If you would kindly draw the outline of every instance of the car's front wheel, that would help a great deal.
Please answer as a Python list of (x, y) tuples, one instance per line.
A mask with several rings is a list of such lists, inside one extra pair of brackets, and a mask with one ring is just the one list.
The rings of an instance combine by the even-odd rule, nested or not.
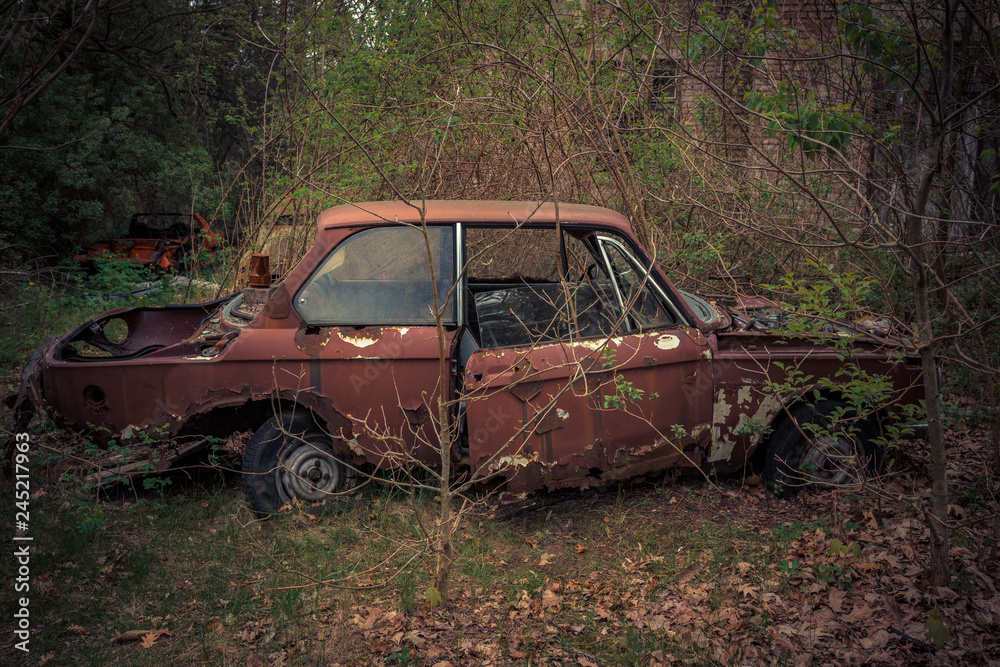
[(791, 417), (780, 424), (772, 436), (767, 451), (765, 473), (768, 484), (778, 495), (788, 496), (805, 487), (821, 488), (834, 487), (847, 487), (858, 484), (864, 476), (877, 471), (880, 451), (872, 442), (874, 431), (869, 421), (851, 418), (846, 406), (842, 402), (826, 400), (813, 405), (802, 405), (790, 410)]
[(247, 501), (256, 513), (265, 516), (299, 504), (309, 507), (321, 506), (325, 503), (340, 499), (357, 486), (358, 472), (334, 451), (332, 438), (317, 426), (309, 414), (300, 412), (272, 418), (257, 430), (247, 447), (242, 466), (242, 482)]

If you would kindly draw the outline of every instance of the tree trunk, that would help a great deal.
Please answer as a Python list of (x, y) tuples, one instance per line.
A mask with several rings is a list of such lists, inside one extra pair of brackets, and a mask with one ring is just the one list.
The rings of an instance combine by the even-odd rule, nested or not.
[[(950, 580), (949, 549), (950, 542), (947, 524), (948, 485), (947, 470), (947, 458), (941, 414), (940, 392), (933, 326), (930, 315), (928, 287), (926, 277), (926, 265), (914, 266), (915, 319), (923, 376), (929, 429), (928, 434), (931, 458), (931, 475), (932, 487), (929, 511), (925, 507), (925, 517), (930, 533), (931, 558), (930, 571), (932, 583), (936, 586), (946, 586)], [(922, 219), (917, 218), (917, 224), (922, 224)]]
[(931, 271), (927, 258), (924, 215), (934, 176), (940, 163), (941, 143), (944, 133), (940, 132), (934, 136), (919, 184), (905, 223), (905, 240), (910, 259), (915, 308), (914, 324), (917, 336), (917, 344), (921, 359), (928, 423), (928, 438), (931, 456), (931, 478), (932, 486), (930, 506), (924, 508), (924, 514), (930, 533), (931, 552), (930, 573), (932, 584), (945, 587), (951, 578), (948, 558), (949, 538), (947, 522), (948, 483), (947, 476), (947, 461), (941, 412), (935, 333), (931, 314), (928, 276)]
[(915, 307), (915, 325), (922, 368), (928, 423), (928, 438), (931, 456), (931, 475), (932, 487), (930, 505), (923, 510), (930, 533), (931, 552), (930, 575), (934, 586), (946, 586), (950, 580), (948, 553), (950, 540), (947, 524), (948, 485), (947, 472), (947, 460), (941, 411), (935, 336), (931, 314), (928, 275), (931, 271), (927, 260), (924, 214), (932, 183), (939, 161), (941, 132), (932, 144), (911, 209), (906, 218), (905, 236), (907, 248), (910, 255)]

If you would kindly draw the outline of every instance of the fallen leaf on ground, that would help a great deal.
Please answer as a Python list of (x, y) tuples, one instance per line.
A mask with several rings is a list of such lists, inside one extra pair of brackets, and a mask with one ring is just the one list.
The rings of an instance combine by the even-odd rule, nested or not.
[(558, 607), (560, 603), (560, 599), (559, 596), (550, 590), (547, 589), (542, 592), (542, 609), (547, 608)]
[(847, 592), (834, 588), (830, 588), (828, 597), (829, 603), (832, 610), (838, 613), (842, 613), (842, 604)]
[(680, 584), (685, 584), (691, 581), (697, 574), (700, 568), (700, 565), (696, 563), (689, 566), (682, 571), (677, 582)]
[(168, 630), (164, 629), (146, 629), (142, 630), (132, 630), (124, 632), (113, 638), (113, 641), (117, 643), (123, 643), (143, 640), (147, 635), (152, 634), (158, 638), (163, 635), (168, 636), (172, 636)]
[(860, 643), (863, 649), (867, 651), (884, 648), (891, 638), (891, 636), (885, 629), (879, 629), (872, 634), (871, 636), (860, 639)]

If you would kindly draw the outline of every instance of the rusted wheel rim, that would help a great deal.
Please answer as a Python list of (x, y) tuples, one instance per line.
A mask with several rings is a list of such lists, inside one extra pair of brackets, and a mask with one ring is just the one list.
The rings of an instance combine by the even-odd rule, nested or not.
[(301, 439), (296, 439), (282, 450), (279, 456), (277, 476), (277, 491), (282, 504), (291, 504), (297, 499), (306, 502), (319, 502), (327, 499), (329, 495), (345, 489), (347, 477), (344, 464), (331, 453), (327, 445), (308, 435)]
[(837, 437), (825, 435), (817, 435), (812, 438), (812, 444), (808, 446), (799, 468), (808, 481), (827, 486), (840, 486), (855, 483), (858, 477), (859, 467), (858, 455), (859, 447), (853, 438), (846, 436)]

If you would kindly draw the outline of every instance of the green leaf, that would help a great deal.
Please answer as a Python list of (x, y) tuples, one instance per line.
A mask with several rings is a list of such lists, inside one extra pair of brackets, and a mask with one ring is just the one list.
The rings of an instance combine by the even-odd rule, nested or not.
[(440, 593), (436, 587), (430, 586), (425, 593), (425, 599), (428, 606), (432, 609), (441, 604), (442, 600)]
[(926, 629), (925, 638), (933, 644), (937, 650), (941, 650), (946, 644), (952, 642), (952, 638), (943, 620), (941, 613), (938, 609), (932, 609), (928, 614), (928, 618), (925, 625)]

